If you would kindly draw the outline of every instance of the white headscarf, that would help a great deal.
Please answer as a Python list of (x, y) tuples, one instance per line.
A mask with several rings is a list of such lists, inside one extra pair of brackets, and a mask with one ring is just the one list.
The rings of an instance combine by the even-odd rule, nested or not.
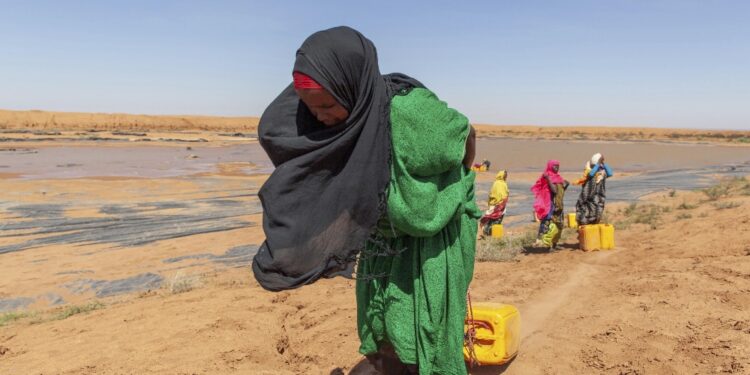
[(592, 168), (598, 163), (601, 158), (601, 153), (597, 153), (593, 155), (590, 161), (590, 164)]

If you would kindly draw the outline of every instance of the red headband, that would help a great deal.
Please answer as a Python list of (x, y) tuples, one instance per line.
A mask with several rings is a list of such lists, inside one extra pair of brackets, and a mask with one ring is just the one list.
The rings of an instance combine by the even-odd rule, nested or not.
[(322, 89), (323, 87), (310, 77), (302, 73), (295, 71), (293, 74), (293, 81), (295, 89)]

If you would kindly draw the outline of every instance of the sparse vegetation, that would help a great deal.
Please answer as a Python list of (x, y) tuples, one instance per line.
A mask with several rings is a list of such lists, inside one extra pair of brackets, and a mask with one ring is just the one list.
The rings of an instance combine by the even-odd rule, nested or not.
[[(561, 231), (560, 243), (568, 242), (570, 240), (574, 238), (577, 240), (577, 237), (578, 233), (576, 229), (564, 228)], [(607, 221), (603, 219), (602, 222), (607, 222)]]
[(631, 203), (628, 207), (625, 208), (623, 212), (625, 216), (630, 216), (637, 208), (637, 203), (633, 202), (635, 203)]
[(0, 326), (4, 326), (5, 325), (30, 316), (30, 314), (26, 312), (17, 312), (13, 311), (15, 312), (7, 312), (0, 315)]
[(704, 194), (707, 196), (709, 201), (715, 201), (722, 198), (737, 194), (744, 195), (750, 195), (750, 181), (749, 181), (743, 177), (733, 177), (724, 179), (717, 184), (703, 190)]
[(686, 202), (684, 202), (677, 206), (678, 211), (679, 210), (691, 210), (697, 208), (698, 206), (694, 204), (690, 204)]
[[(646, 225), (653, 230), (658, 229), (662, 221), (662, 215), (674, 211), (672, 206), (663, 206), (655, 204), (639, 204), (635, 202), (622, 209), (618, 210), (618, 214), (622, 214), (619, 219), (614, 221), (615, 227), (619, 229), (626, 229), (635, 224), (642, 224)], [(707, 199), (702, 202), (708, 201), (712, 202), (712, 206), (719, 210), (733, 209), (741, 206), (743, 203), (734, 201), (730, 202), (720, 201), (724, 198), (741, 195), (750, 195), (750, 181), (743, 177), (731, 177), (720, 180), (717, 184), (701, 190)], [(693, 210), (699, 207), (700, 202), (690, 203), (685, 200), (674, 208), (679, 211)], [(693, 218), (693, 214), (683, 212), (676, 215), (676, 220), (683, 220)], [(672, 197), (676, 196), (675, 190), (671, 190), (666, 194)], [(708, 213), (704, 212), (696, 217), (703, 218), (708, 217)]]
[(676, 190), (670, 190), (668, 194), (669, 197), (675, 197), (676, 195)]
[(614, 227), (618, 230), (622, 230), (629, 229), (632, 223), (632, 221), (626, 220), (618, 220), (613, 223)]
[(678, 220), (683, 220), (692, 218), (692, 214), (688, 213), (681, 213), (676, 216), (677, 221)]
[(169, 291), (173, 294), (177, 294), (187, 292), (192, 290), (200, 286), (200, 279), (196, 276), (184, 275), (182, 271), (178, 271), (168, 282), (166, 286)]
[(746, 196), (750, 195), (750, 181), (745, 181), (745, 182), (744, 186), (740, 187), (739, 192), (741, 195), (745, 195)]
[(30, 324), (38, 324), (51, 321), (59, 320), (63, 320), (75, 315), (85, 313), (103, 308), (106, 305), (98, 301), (94, 301), (89, 303), (81, 305), (73, 305), (67, 306), (61, 309), (55, 309), (45, 313), (21, 311), (9, 312), (0, 315), (0, 327), (23, 319), (30, 319)]
[(712, 186), (703, 190), (703, 192), (707, 197), (709, 201), (715, 201), (719, 199), (728, 195), (729, 193), (729, 189), (727, 185), (723, 184)]
[[(639, 214), (634, 217), (634, 223), (639, 224), (645, 224), (649, 226), (652, 230), (657, 229), (661, 218), (660, 211), (658, 206), (652, 206), (650, 207), (645, 207)], [(663, 213), (667, 211), (662, 210)]]
[(51, 317), (49, 320), (61, 320), (66, 319), (74, 315), (85, 313), (103, 308), (105, 305), (99, 301), (95, 301), (82, 305), (74, 305), (66, 307), (60, 312)]
[[(604, 223), (611, 223), (610, 216), (607, 211), (605, 207), (605, 211), (602, 214), (601, 221), (599, 222)], [(577, 237), (577, 230), (572, 230), (572, 233), (576, 235)]]
[(650, 229), (654, 230), (658, 228), (661, 221), (661, 217), (662, 213), (671, 211), (671, 208), (649, 204), (640, 206), (635, 203), (631, 203), (623, 212), (625, 218), (614, 223), (616, 228), (621, 229), (627, 229), (633, 224), (643, 224), (648, 225)]
[(479, 242), (477, 247), (476, 260), (482, 262), (491, 262), (512, 261), (522, 252), (524, 248), (532, 245), (536, 239), (536, 233), (531, 231), (519, 234), (507, 233), (503, 238), (499, 239), (488, 238), (487, 240)]
[(715, 208), (720, 210), (736, 208), (741, 206), (741, 203), (737, 202), (719, 202), (712, 204)]

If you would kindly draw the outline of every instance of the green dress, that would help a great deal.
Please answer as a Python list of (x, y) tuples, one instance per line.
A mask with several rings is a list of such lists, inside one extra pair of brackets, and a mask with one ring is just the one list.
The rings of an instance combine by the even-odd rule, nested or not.
[[(472, 278), (476, 245), (477, 221), (481, 214), (474, 200), (475, 174), (462, 166), (469, 126), (467, 118), (441, 101), (430, 90), (418, 88), (393, 98), (391, 105), (392, 147), (391, 180), (388, 189), (388, 213), (379, 223), (377, 237), (360, 255), (357, 274), (358, 327), (362, 354), (373, 354), (384, 344), (391, 344), (402, 362), (418, 365), (420, 374), (466, 374), (462, 353), (467, 289)], [(383, 247), (391, 250), (384, 253)]]

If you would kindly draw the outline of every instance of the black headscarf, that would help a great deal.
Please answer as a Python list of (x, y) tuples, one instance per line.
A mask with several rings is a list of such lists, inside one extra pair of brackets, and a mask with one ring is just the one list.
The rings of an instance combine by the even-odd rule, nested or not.
[(385, 207), (385, 191), (389, 181), (390, 143), (389, 103), (393, 94), (406, 92), (413, 87), (422, 87), (417, 81), (400, 74), (382, 76), (379, 71), (376, 50), (372, 42), (355, 30), (347, 27), (338, 27), (311, 34), (297, 51), (294, 70), (311, 77), (336, 98), (350, 113), (344, 123), (329, 128), (316, 119), (299, 98), (291, 84), (271, 103), (262, 115), (259, 126), (260, 142), (276, 168), (259, 192), (264, 214), (263, 223), (266, 239), (253, 260), (253, 273), (263, 288), (274, 291), (294, 288), (313, 282), (323, 276), (350, 275), (358, 251), (362, 249)]

